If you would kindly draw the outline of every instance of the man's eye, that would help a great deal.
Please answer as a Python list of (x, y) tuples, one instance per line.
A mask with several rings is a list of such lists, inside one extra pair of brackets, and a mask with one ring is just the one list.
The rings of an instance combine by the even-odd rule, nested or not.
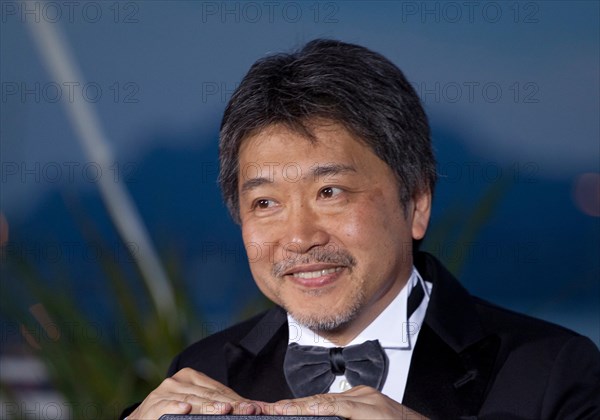
[(252, 209), (266, 209), (273, 206), (274, 204), (273, 200), (267, 199), (258, 199), (252, 204)]
[(319, 191), (319, 197), (322, 198), (331, 198), (342, 192), (343, 191), (339, 188), (335, 187), (325, 187)]

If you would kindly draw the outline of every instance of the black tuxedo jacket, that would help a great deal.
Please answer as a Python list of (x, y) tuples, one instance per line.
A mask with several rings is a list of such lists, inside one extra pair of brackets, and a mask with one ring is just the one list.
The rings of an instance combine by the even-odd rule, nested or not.
[[(415, 258), (415, 265), (424, 279), (433, 283), (431, 298), (412, 358), (403, 403), (410, 408), (432, 418), (539, 419), (600, 419), (600, 354), (596, 346), (587, 338), (561, 327), (503, 309), (471, 296), (435, 258), (420, 252)], [(192, 345), (175, 358), (169, 370), (169, 376), (186, 366), (200, 371), (228, 386), (246, 398), (271, 402), (293, 397), (283, 374), (283, 363), (288, 341), (286, 313), (280, 308), (274, 308), (249, 320), (206, 338)]]

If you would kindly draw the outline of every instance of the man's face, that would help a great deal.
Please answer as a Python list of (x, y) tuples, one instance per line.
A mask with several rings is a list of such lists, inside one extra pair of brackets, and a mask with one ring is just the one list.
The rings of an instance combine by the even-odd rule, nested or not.
[(423, 194), (408, 205), (406, 216), (399, 200), (398, 183), (391, 169), (365, 145), (357, 140), (342, 125), (322, 121), (313, 127), (316, 143), (281, 125), (270, 126), (243, 142), (239, 154), (239, 175), (240, 213), (242, 233), (253, 276), (259, 288), (269, 298), (286, 309), (296, 320), (314, 330), (331, 331), (357, 326), (359, 331), (367, 325), (389, 304), (406, 282), (412, 269), (412, 239), (422, 239), (428, 223), (430, 194)]

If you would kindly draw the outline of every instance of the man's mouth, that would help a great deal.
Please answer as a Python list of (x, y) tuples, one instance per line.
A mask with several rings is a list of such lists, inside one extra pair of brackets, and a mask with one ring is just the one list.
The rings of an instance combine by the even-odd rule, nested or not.
[(337, 265), (333, 266), (330, 264), (314, 264), (307, 266), (299, 266), (288, 270), (283, 276), (286, 277), (301, 287), (313, 289), (314, 288), (320, 288), (334, 283), (340, 276), (346, 267)]
[(308, 281), (321, 278), (322, 279), (326, 278), (331, 279), (339, 277), (342, 271), (346, 269), (351, 270), (357, 264), (355, 258), (347, 251), (341, 248), (331, 249), (329, 247), (319, 248), (315, 247), (305, 254), (287, 258), (273, 264), (272, 271), (273, 278), (282, 278), (288, 277), (295, 281)]
[(336, 267), (332, 268), (325, 269), (312, 271), (304, 271), (292, 273), (291, 275), (296, 278), (305, 279), (311, 279), (321, 277), (341, 271), (344, 267)]

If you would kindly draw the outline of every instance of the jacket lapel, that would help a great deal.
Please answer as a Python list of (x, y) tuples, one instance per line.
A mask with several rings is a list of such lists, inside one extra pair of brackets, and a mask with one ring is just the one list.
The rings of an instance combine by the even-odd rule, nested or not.
[(467, 418), (476, 416), (483, 401), (490, 381), (500, 342), (498, 336), (485, 334), (471, 296), (437, 260), (428, 254), (420, 253), (415, 259), (415, 264), (424, 279), (432, 282), (434, 286), (424, 322), (421, 328), (412, 359), (403, 403), (416, 411), (433, 418)]
[(467, 418), (476, 416), (483, 401), (490, 378), (499, 344), (497, 337), (491, 336), (482, 340), (467, 350), (457, 353), (444, 342), (426, 323), (421, 329), (411, 362), (411, 366), (404, 397), (403, 404), (416, 411), (431, 418)]
[(236, 343), (232, 342), (227, 343), (224, 348), (227, 364), (228, 386), (246, 398), (268, 402), (274, 402), (279, 400), (293, 397), (292, 393), (287, 384), (283, 371), (283, 363), (288, 343), (288, 334), (286, 313), (278, 307), (268, 311), (265, 315), (250, 331), (243, 339)]

